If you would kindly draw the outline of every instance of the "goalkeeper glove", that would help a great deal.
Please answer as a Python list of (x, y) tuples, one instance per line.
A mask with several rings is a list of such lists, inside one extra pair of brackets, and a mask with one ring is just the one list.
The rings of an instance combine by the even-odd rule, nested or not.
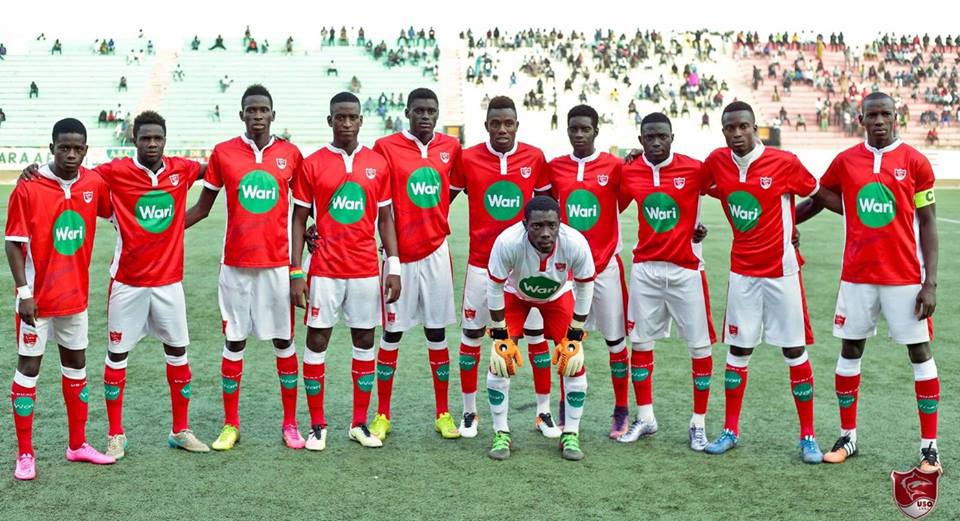
[(578, 373), (584, 367), (584, 356), (582, 346), (582, 341), (586, 338), (586, 333), (581, 329), (572, 327), (568, 329), (567, 336), (556, 347), (552, 359), (552, 363), (557, 365), (557, 372), (562, 376), (572, 376)]
[(523, 365), (522, 357), (517, 346), (509, 337), (506, 328), (491, 328), (489, 332), (491, 338), (494, 340), (491, 347), (490, 366), (490, 372), (497, 376), (504, 377), (512, 377), (516, 372), (516, 367)]

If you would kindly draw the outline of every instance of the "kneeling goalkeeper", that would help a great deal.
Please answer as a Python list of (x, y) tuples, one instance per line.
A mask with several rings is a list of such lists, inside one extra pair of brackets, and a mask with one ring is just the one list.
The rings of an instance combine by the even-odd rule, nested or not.
[[(552, 360), (562, 378), (562, 390), (565, 409), (565, 423), (560, 441), (563, 459), (578, 460), (583, 458), (578, 433), (587, 387), (582, 346), (584, 322), (590, 310), (596, 273), (589, 244), (580, 232), (560, 222), (560, 207), (551, 197), (539, 196), (529, 201), (524, 209), (524, 219), (506, 229), (497, 237), (491, 253), (488, 268), (490, 280), (487, 293), (491, 320), (490, 336), (493, 340), (487, 379), (488, 395), (495, 434), (489, 458), (502, 461), (510, 456), (511, 440), (507, 419), (510, 378), (522, 364), (522, 358), (516, 345), (517, 339), (525, 334), (529, 337), (545, 336), (553, 340), (556, 346)], [(524, 332), (523, 325), (531, 308), (537, 308), (543, 319), (544, 330)]]

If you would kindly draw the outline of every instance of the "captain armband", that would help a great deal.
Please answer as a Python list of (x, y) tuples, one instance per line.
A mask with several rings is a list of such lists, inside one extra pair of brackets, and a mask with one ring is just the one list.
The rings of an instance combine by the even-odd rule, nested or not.
[(930, 189), (919, 192), (915, 194), (914, 199), (915, 208), (919, 209), (936, 203), (934, 191), (931, 187)]

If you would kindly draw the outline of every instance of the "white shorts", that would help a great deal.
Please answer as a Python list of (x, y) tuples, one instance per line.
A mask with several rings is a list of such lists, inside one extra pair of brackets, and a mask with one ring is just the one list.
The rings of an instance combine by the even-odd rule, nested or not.
[(796, 347), (810, 345), (814, 342), (800, 273), (783, 277), (751, 277), (730, 272), (726, 312), (724, 323), (723, 342), (737, 347), (752, 348), (760, 344), (761, 338), (768, 344), (780, 347)]
[(18, 354), (22, 356), (37, 357), (44, 354), (47, 341), (52, 337), (58, 345), (71, 350), (85, 350), (88, 345), (88, 315), (86, 310), (72, 315), (52, 317), (35, 317), (35, 326), (31, 326), (17, 317)]
[(676, 322), (679, 336), (686, 341), (688, 346), (693, 348), (709, 346), (716, 342), (716, 338), (710, 308), (708, 287), (705, 272), (684, 268), (670, 262), (658, 261), (633, 263), (630, 282), (628, 314), (628, 325), (630, 341), (634, 343), (649, 342), (670, 337), (671, 319)]
[(412, 262), (401, 264), (401, 284), (402, 290), (398, 301), (391, 304), (385, 304), (385, 330), (391, 332), (403, 332), (421, 323), (425, 328), (435, 329), (443, 328), (456, 322), (451, 259), (447, 242), (445, 240), (435, 251), (425, 258)]
[(306, 313), (306, 325), (311, 328), (331, 328), (339, 322), (341, 308), (347, 327), (359, 329), (372, 329), (381, 324), (382, 292), (379, 277), (340, 279), (314, 276), (309, 278), (309, 295)]
[(142, 287), (132, 286), (113, 280), (110, 286), (108, 301), (108, 353), (127, 353), (142, 339), (148, 335), (171, 347), (186, 347), (189, 343), (184, 292), (180, 282), (158, 287)]
[(844, 339), (855, 340), (865, 339), (877, 335), (877, 320), (881, 310), (888, 324), (889, 335), (896, 343), (907, 345), (930, 341), (932, 334), (932, 319), (918, 320), (914, 314), (916, 296), (921, 288), (921, 284), (909, 285), (877, 285), (852, 283), (841, 281), (837, 301), (833, 330), (834, 336)]
[(605, 340), (616, 340), (624, 338), (626, 329), (625, 309), (627, 295), (622, 263), (619, 255), (615, 255), (604, 270), (600, 272), (595, 280), (593, 297), (589, 315), (585, 323), (585, 329), (592, 331), (599, 331)]
[[(490, 322), (490, 317), (487, 296), (487, 286), (489, 279), (488, 270), (467, 264), (462, 304), (461, 328), (466, 330), (487, 328)], [(542, 317), (537, 309), (531, 309), (523, 329), (540, 330), (544, 328)]]
[(290, 292), (289, 267), (265, 268), (241, 268), (223, 265), (220, 270), (218, 296), (223, 324), (223, 333), (227, 341), (241, 341), (252, 335), (261, 340), (281, 339), (288, 340), (292, 338), (293, 332)]

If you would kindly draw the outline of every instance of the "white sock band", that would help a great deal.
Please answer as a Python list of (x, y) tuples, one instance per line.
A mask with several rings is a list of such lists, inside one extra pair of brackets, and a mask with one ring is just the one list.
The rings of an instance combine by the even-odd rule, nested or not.
[(738, 356), (728, 352), (726, 363), (731, 366), (741, 368), (747, 367), (750, 359), (751, 355)]
[(461, 343), (467, 346), (478, 347), (482, 345), (482, 338), (472, 338), (462, 334), (461, 337)]
[(692, 359), (698, 359), (703, 358), (710, 357), (712, 353), (712, 346), (708, 345), (707, 346), (697, 347), (692, 347), (688, 346), (688, 351)]
[(445, 339), (437, 342), (427, 341), (428, 350), (437, 350), (435, 351), (444, 350), (448, 350), (448, 343)]
[(537, 344), (542, 343), (546, 341), (544, 335), (542, 334), (534, 336), (524, 335), (524, 338), (528, 345), (533, 344)]
[(236, 352), (229, 350), (225, 345), (221, 356), (225, 359), (232, 361), (239, 361), (243, 360), (244, 350), (236, 351)]
[(81, 380), (86, 378), (86, 372), (85, 367), (77, 369), (75, 368), (71, 368), (61, 365), (61, 374), (65, 377), (69, 379), (76, 380)]
[(188, 364), (188, 359), (187, 354), (182, 355), (178, 356), (169, 355), (165, 354), (166, 364), (173, 366), (183, 366)]
[(784, 360), (789, 367), (795, 367), (803, 364), (808, 361), (809, 357), (806, 349), (799, 357), (793, 358), (789, 358), (784, 355)]
[(375, 359), (375, 351), (373, 348), (365, 349), (353, 346), (352, 355), (353, 353), (353, 359), (361, 361), (371, 361)]
[(106, 366), (116, 370), (123, 370), (127, 368), (128, 362), (128, 357), (120, 361), (114, 361), (110, 359), (109, 354), (104, 361)]
[(311, 350), (308, 348), (304, 350), (303, 360), (304, 364), (316, 365), (320, 365), (324, 363), (325, 359), (326, 351), (318, 352)]
[(614, 354), (619, 353), (626, 349), (626, 343), (625, 339), (620, 339), (616, 344), (612, 345), (608, 345), (609, 353)]
[(655, 343), (653, 340), (648, 342), (636, 342), (632, 343), (632, 351), (651, 351), (654, 349)]
[(14, 382), (19, 385), (26, 388), (35, 388), (38, 381), (39, 375), (31, 377), (27, 376), (23, 374), (18, 371), (15, 371)]
[(380, 345), (380, 349), (388, 351), (393, 351), (397, 350), (399, 346), (399, 342), (389, 342), (381, 338)]
[(859, 375), (861, 371), (861, 358), (850, 359), (840, 356), (837, 361), (836, 370), (837, 375), (849, 377)]
[(938, 377), (938, 373), (936, 365), (933, 358), (932, 358), (924, 362), (917, 364), (913, 364), (914, 376), (915, 381), (921, 381), (933, 379)]
[(295, 343), (291, 342), (289, 346), (285, 348), (274, 348), (275, 354), (277, 358), (288, 358), (296, 355), (296, 348)]

